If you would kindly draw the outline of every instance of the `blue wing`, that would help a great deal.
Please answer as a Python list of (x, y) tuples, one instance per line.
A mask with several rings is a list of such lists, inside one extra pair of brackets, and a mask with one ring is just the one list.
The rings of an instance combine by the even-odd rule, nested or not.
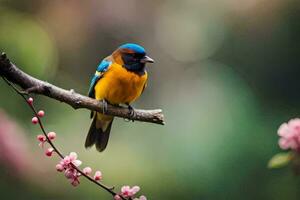
[(88, 94), (89, 97), (94, 98), (95, 98), (95, 93), (94, 88), (96, 84), (98, 81), (99, 80), (100, 80), (103, 75), (108, 69), (112, 62), (104, 59), (104, 61), (103, 59), (97, 68), (96, 72), (92, 78), (90, 82), (90, 86)]

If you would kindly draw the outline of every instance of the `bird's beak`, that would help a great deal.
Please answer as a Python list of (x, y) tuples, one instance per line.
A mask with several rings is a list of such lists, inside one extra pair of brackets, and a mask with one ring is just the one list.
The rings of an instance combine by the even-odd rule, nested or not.
[(154, 60), (151, 58), (147, 56), (144, 56), (141, 60), (140, 62), (143, 63), (154, 63)]

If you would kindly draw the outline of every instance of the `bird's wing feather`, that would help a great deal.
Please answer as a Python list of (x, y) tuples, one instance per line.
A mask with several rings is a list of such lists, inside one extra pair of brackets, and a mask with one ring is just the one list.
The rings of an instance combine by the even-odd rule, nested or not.
[(109, 69), (109, 65), (110, 66), (112, 62), (106, 59), (104, 59), (104, 61), (103, 59), (97, 68), (96, 72), (92, 78), (90, 82), (89, 93), (88, 91), (88, 96), (92, 98), (95, 98), (95, 93), (94, 88), (96, 84), (101, 78), (105, 72)]
[(147, 86), (147, 81), (146, 81), (143, 87), (141, 94), (142, 94)]

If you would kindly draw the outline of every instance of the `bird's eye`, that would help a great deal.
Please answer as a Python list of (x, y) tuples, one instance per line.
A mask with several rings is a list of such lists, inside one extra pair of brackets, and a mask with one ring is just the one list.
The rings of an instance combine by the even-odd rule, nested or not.
[(135, 53), (134, 56), (136, 58), (140, 59), (144, 57), (144, 54), (139, 53)]
[(131, 59), (134, 61), (138, 61), (139, 59), (139, 55), (137, 53), (133, 53), (132, 55), (131, 53)]

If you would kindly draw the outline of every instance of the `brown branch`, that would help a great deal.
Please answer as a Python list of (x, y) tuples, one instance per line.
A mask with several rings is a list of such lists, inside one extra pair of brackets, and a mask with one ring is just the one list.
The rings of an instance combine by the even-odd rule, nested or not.
[[(41, 80), (35, 78), (27, 74), (21, 70), (11, 62), (7, 57), (4, 52), (0, 57), (0, 76), (4, 77), (11, 82), (16, 84), (25, 90), (25, 93), (33, 93), (43, 95), (57, 100), (61, 102), (67, 103), (75, 109), (84, 108), (94, 111), (103, 112), (103, 103), (94, 99), (81, 95), (77, 93), (72, 89), (70, 90), (66, 90)], [(164, 117), (161, 109), (151, 110), (145, 110), (135, 109), (136, 115), (132, 117), (131, 113), (127, 108), (123, 107), (119, 107), (111, 105), (107, 105), (107, 109), (105, 114), (134, 120), (139, 121), (154, 123), (164, 125)]]

